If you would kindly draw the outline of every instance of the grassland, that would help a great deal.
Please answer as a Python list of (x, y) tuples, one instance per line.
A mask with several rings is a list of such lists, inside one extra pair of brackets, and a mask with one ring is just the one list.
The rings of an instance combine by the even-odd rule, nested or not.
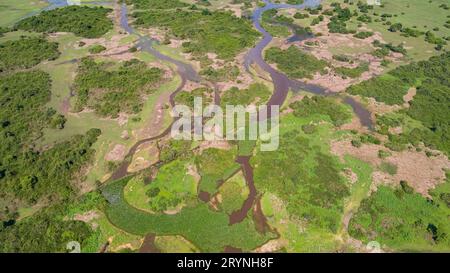
[[(435, 45), (429, 43), (424, 40), (424, 36), (414, 37), (407, 37), (401, 33), (389, 31), (389, 26), (399, 22), (405, 27), (423, 32), (430, 31), (439, 37), (443, 38), (448, 37), (448, 29), (444, 26), (448, 20), (449, 11), (439, 7), (439, 6), (448, 2), (444, 0), (429, 1), (411, 0), (388, 0), (382, 1), (383, 6), (375, 6), (371, 9), (367, 10), (367, 13), (361, 13), (356, 6), (357, 1), (349, 1), (353, 5), (346, 5), (344, 0), (335, 1), (327, 0), (322, 2), (323, 8), (325, 10), (329, 9), (331, 3), (340, 3), (344, 7), (349, 7), (351, 12), (358, 11), (360, 15), (366, 14), (371, 18), (370, 22), (363, 22), (354, 17), (346, 22), (347, 28), (355, 30), (364, 25), (372, 31), (380, 32), (384, 40), (389, 43), (396, 44), (402, 44), (407, 48), (410, 59), (417, 60), (423, 60), (439, 53), (434, 49)], [(448, 44), (445, 48), (448, 48)]]
[(235, 173), (240, 167), (235, 161), (237, 151), (235, 147), (231, 150), (223, 150), (212, 148), (209, 149), (205, 150), (199, 155), (195, 158), (195, 162), (200, 174), (201, 178), (199, 188), (200, 190), (213, 194), (217, 191), (218, 186), (221, 181), (225, 181)]
[(149, 233), (154, 233), (158, 235), (181, 235), (192, 243), (202, 251), (208, 252), (215, 251), (222, 251), (228, 245), (246, 250), (250, 250), (266, 242), (272, 235), (270, 234), (262, 235), (257, 232), (251, 220), (247, 218), (241, 223), (230, 226), (228, 223), (228, 216), (224, 213), (212, 211), (205, 203), (192, 208), (185, 208), (176, 215), (156, 214), (150, 214), (132, 207), (123, 200), (123, 188), (128, 182), (130, 178), (127, 178), (108, 185), (103, 189), (103, 193), (109, 203), (106, 209), (106, 214), (111, 222), (116, 226), (128, 232), (138, 235), (145, 235)]
[(13, 1), (7, 0), (0, 0), (0, 27), (10, 27), (14, 25), (14, 23), (28, 15), (38, 11), (49, 4), (45, 1), (35, 1), (31, 2), (27, 0), (17, 0)]
[(350, 223), (350, 234), (355, 237), (364, 241), (375, 240), (392, 248), (403, 251), (448, 251), (450, 244), (447, 236), (449, 228), (449, 223), (446, 219), (449, 209), (447, 205), (442, 203), (438, 196), (434, 199), (436, 203), (427, 201), (424, 197), (416, 193), (410, 193), (401, 188), (395, 189), (381, 186), (371, 197), (364, 200), (358, 212)]

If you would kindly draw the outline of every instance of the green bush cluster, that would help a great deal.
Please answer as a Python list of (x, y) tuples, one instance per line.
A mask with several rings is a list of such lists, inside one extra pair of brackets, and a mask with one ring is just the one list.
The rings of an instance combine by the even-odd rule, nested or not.
[(107, 70), (108, 63), (98, 63), (91, 58), (83, 58), (79, 67), (74, 85), (77, 96), (76, 110), (81, 110), (85, 107), (93, 108), (98, 115), (117, 117), (120, 111), (128, 113), (138, 113), (142, 108), (142, 96), (153, 92), (162, 79), (163, 71), (158, 68), (150, 68), (144, 63), (135, 59), (125, 62), (116, 70)]
[(319, 60), (313, 56), (304, 52), (295, 46), (291, 46), (285, 50), (275, 47), (269, 48), (265, 53), (265, 60), (271, 63), (275, 63), (279, 69), (285, 73), (291, 78), (301, 79), (302, 78), (312, 78), (313, 74), (317, 72), (323, 72), (327, 64), (324, 60)]
[(54, 32), (71, 32), (78, 36), (88, 38), (98, 38), (105, 34), (113, 28), (113, 22), (108, 18), (108, 14), (113, 10), (107, 8), (82, 6), (74, 5), (47, 11), (44, 11), (34, 16), (22, 20), (15, 25), (15, 28), (28, 31), (43, 32), (53, 33)]
[(199, 56), (209, 52), (217, 54), (220, 59), (228, 59), (233, 58), (245, 48), (253, 46), (260, 35), (252, 26), (250, 21), (237, 17), (227, 12), (214, 11), (180, 10), (174, 12), (170, 10), (154, 10), (140, 11), (133, 13), (136, 25), (142, 27), (154, 27), (169, 28), (170, 34), (179, 39), (188, 39), (191, 41), (183, 43), (184, 51)]
[(351, 119), (351, 112), (335, 101), (333, 99), (319, 96), (315, 96), (311, 98), (307, 97), (306, 96), (303, 100), (295, 102), (290, 105), (290, 108), (294, 110), (294, 115), (298, 117), (307, 117), (313, 115), (319, 115), (328, 116), (332, 122), (335, 126), (339, 126), (343, 124)]
[(413, 192), (410, 188), (403, 183), (402, 187), (397, 189), (382, 186), (368, 198), (363, 201), (358, 211), (351, 220), (349, 226), (349, 231), (350, 235), (365, 242), (373, 241), (377, 241), (397, 250), (410, 251), (425, 251), (433, 249), (449, 250), (450, 246), (450, 239), (447, 234), (450, 232), (450, 225), (447, 219), (449, 211), (447, 206), (441, 206), (439, 200), (439, 196), (434, 197), (435, 202), (428, 200), (419, 194)]
[(24, 37), (17, 40), (8, 41), (0, 44), (0, 72), (10, 71), (18, 69), (26, 69), (34, 66), (45, 60), (54, 60), (58, 58), (60, 54), (58, 50), (58, 43), (50, 42), (42, 37)]
[(339, 167), (335, 159), (328, 155), (317, 151), (317, 147), (312, 147), (309, 140), (296, 130), (281, 134), (279, 147), (278, 151), (258, 153), (250, 162), (254, 168), (254, 180), (259, 191), (274, 193), (284, 201), (290, 214), (304, 219), (310, 223), (334, 232), (337, 230), (342, 212), (343, 198), (347, 196), (349, 192), (344, 180), (340, 175)]

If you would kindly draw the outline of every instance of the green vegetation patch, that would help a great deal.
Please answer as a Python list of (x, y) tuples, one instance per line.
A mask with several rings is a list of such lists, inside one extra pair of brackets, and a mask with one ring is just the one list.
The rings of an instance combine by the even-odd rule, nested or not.
[(195, 161), (199, 173), (201, 177), (199, 188), (202, 191), (212, 194), (216, 192), (219, 184), (224, 181), (225, 181), (235, 173), (240, 167), (235, 161), (237, 152), (235, 148), (228, 150), (224, 150), (212, 148), (203, 151), (200, 155), (196, 156)]
[(189, 52), (195, 55), (202, 55), (209, 52), (217, 54), (220, 59), (229, 59), (234, 57), (245, 48), (253, 46), (260, 35), (252, 26), (250, 21), (244, 19), (238, 18), (227, 12), (210, 11), (206, 10), (201, 11), (193, 10), (179, 10), (176, 12), (165, 10), (147, 10), (133, 13), (136, 25), (142, 27), (158, 27), (170, 29), (170, 33), (178, 39), (188, 39), (191, 41), (183, 43), (184, 52)]
[(102, 52), (106, 50), (106, 47), (105, 47), (101, 45), (95, 45), (89, 48), (89, 52), (92, 54), (97, 54)]
[(224, 93), (221, 98), (221, 105), (242, 105), (246, 106), (256, 102), (257, 99), (257, 104), (262, 104), (266, 102), (269, 98), (271, 94), (271, 92), (267, 86), (261, 83), (255, 83), (250, 85), (248, 89), (241, 90), (235, 87), (233, 87)]
[(9, 71), (17, 69), (26, 69), (34, 66), (45, 60), (53, 60), (59, 57), (60, 54), (58, 50), (58, 43), (50, 42), (41, 37), (24, 37), (17, 40), (8, 41), (0, 44), (0, 72)]
[(272, 36), (279, 37), (285, 37), (290, 36), (291, 32), (288, 26), (292, 25), (293, 21), (293, 19), (285, 16), (283, 15), (278, 15), (278, 11), (275, 9), (265, 11), (262, 15), (261, 20), (261, 24), (264, 29), (269, 32)]
[(369, 66), (368, 63), (363, 63), (354, 68), (342, 67), (335, 67), (334, 70), (335, 72), (345, 78), (348, 77), (352, 78), (356, 78), (360, 77), (363, 73), (368, 71), (369, 70)]
[(40, 32), (47, 32), (51, 33), (56, 32), (71, 32), (78, 36), (89, 38), (98, 38), (105, 34), (113, 28), (113, 23), (107, 16), (112, 10), (107, 8), (82, 6), (73, 5), (48, 11), (44, 11), (37, 15), (24, 19), (17, 23), (15, 27), (22, 30)]
[(235, 81), (240, 74), (240, 71), (238, 67), (234, 65), (227, 65), (221, 68), (215, 69), (211, 67), (208, 67), (200, 71), (200, 75), (205, 76), (207, 80), (216, 82), (220, 82)]
[(450, 240), (447, 235), (450, 231), (450, 223), (448, 220), (449, 208), (441, 203), (438, 196), (434, 196), (435, 202), (431, 201), (416, 193), (408, 193), (405, 191), (406, 187), (396, 189), (382, 186), (368, 198), (363, 201), (359, 210), (350, 221), (349, 230), (350, 235), (365, 242), (374, 240), (398, 250), (411, 251), (450, 250)]
[(189, 6), (187, 3), (182, 2), (178, 0), (125, 0), (126, 3), (134, 5), (137, 9), (168, 9), (181, 8)]
[(67, 244), (72, 241), (76, 241), (80, 243), (82, 252), (97, 252), (109, 237), (104, 238), (101, 242), (98, 239), (99, 235), (97, 231), (92, 231), (88, 224), (81, 221), (70, 220), (77, 214), (81, 214), (102, 208), (107, 203), (100, 192), (94, 191), (81, 197), (74, 199), (42, 209), (35, 214), (19, 220), (16, 222), (12, 221), (4, 222), (0, 227), (0, 252), (5, 253), (11, 253), (18, 252), (31, 253), (68, 252)]
[(6, 193), (32, 203), (36, 201), (43, 196), (48, 194), (61, 198), (66, 198), (73, 194), (74, 190), (70, 182), (73, 174), (77, 171), (89, 160), (93, 153), (90, 148), (100, 133), (97, 129), (89, 131), (85, 137), (77, 136), (69, 141), (59, 144), (43, 152), (34, 151), (31, 142), (42, 135), (42, 129), (48, 126), (55, 114), (54, 110), (45, 108), (45, 104), (50, 100), (50, 79), (48, 74), (40, 71), (22, 72), (6, 76), (0, 77), (0, 101), (3, 106), (0, 113), (1, 129), (1, 147), (0, 152), (1, 156), (0, 171), (0, 186), (1, 192)]
[[(410, 104), (409, 108), (401, 110), (393, 115), (386, 115), (378, 117), (379, 132), (389, 136), (389, 142), (385, 145), (393, 150), (402, 150), (409, 144), (417, 145), (423, 142), (426, 146), (437, 149), (449, 154), (450, 150), (449, 130), (450, 126), (449, 106), (450, 98), (450, 82), (448, 76), (448, 72), (450, 68), (450, 53), (445, 53), (441, 55), (432, 57), (428, 60), (415, 63), (399, 67), (385, 75), (362, 83), (351, 87), (347, 91), (353, 94), (360, 94), (364, 96), (374, 97), (377, 101), (381, 101), (390, 104), (404, 104), (403, 97), (409, 87), (416, 86), (417, 92)], [(398, 135), (393, 135), (389, 134), (389, 127), (398, 127), (403, 126), (403, 132)]]
[(240, 210), (245, 200), (247, 199), (249, 192), (245, 179), (242, 173), (238, 173), (228, 180), (220, 187), (219, 191), (222, 200), (219, 205), (221, 210), (228, 214), (230, 214), (235, 211)]
[(189, 92), (187, 91), (183, 91), (178, 93), (175, 97), (175, 103), (179, 105), (184, 105), (189, 107), (192, 109), (194, 108), (194, 104), (195, 98), (202, 98), (202, 102), (203, 106), (209, 105), (213, 100), (212, 101), (213, 90), (209, 88), (201, 87), (193, 90)]
[[(335, 100), (331, 98), (327, 98), (319, 96), (315, 96), (311, 98), (306, 97), (300, 101), (295, 102), (290, 105), (290, 108), (294, 110), (294, 115), (298, 117), (307, 117), (313, 115), (328, 116), (332, 122), (335, 126), (339, 126), (344, 124), (350, 120), (352, 116), (351, 112), (346, 108), (338, 104)], [(305, 129), (309, 131), (308, 127), (303, 129)]]
[(163, 72), (160, 68), (150, 68), (144, 63), (135, 59), (125, 62), (116, 70), (108, 70), (108, 63), (98, 63), (91, 58), (84, 58), (81, 62), (75, 82), (75, 89), (77, 93), (77, 100), (76, 109), (81, 110), (85, 107), (93, 108), (98, 115), (117, 117), (120, 112), (133, 113), (137, 113), (141, 111), (143, 103), (142, 96), (147, 95), (154, 91), (162, 78)]
[(256, 231), (254, 223), (247, 217), (243, 222), (229, 226), (229, 217), (226, 213), (212, 211), (207, 204), (199, 204), (198, 206), (190, 208), (185, 208), (179, 213), (174, 215), (160, 214), (152, 214), (133, 208), (124, 201), (123, 196), (123, 189), (130, 177), (107, 185), (102, 191), (109, 203), (106, 209), (106, 214), (109, 220), (116, 226), (130, 233), (143, 236), (149, 233), (154, 233), (158, 235), (181, 235), (191, 242), (203, 252), (220, 252), (228, 245), (248, 251), (257, 247), (263, 244), (275, 236), (271, 233), (261, 234)]
[(288, 49), (284, 50), (274, 47), (268, 49), (265, 53), (265, 60), (271, 63), (275, 63), (279, 69), (285, 73), (291, 78), (301, 79), (302, 78), (312, 78), (313, 74), (317, 72), (323, 72), (327, 64), (325, 61), (319, 60), (313, 56), (304, 52), (295, 46), (290, 46)]
[(69, 242), (74, 241), (79, 242), (81, 247), (85, 247), (87, 244), (92, 232), (88, 224), (80, 221), (63, 220), (60, 212), (55, 212), (55, 209), (48, 209), (13, 225), (3, 228), (3, 225), (0, 226), (0, 253), (45, 253), (66, 252), (68, 251), (66, 247)]
[(173, 209), (180, 205), (192, 202), (197, 199), (197, 184), (192, 176), (187, 174), (187, 165), (186, 161), (176, 160), (166, 164), (160, 168), (156, 177), (151, 183), (147, 189), (146, 194), (149, 198), (149, 205), (152, 211), (157, 212), (162, 212), (169, 209)]
[(410, 87), (401, 80), (397, 78), (387, 74), (352, 86), (347, 89), (347, 92), (354, 95), (361, 95), (367, 97), (372, 97), (379, 102), (383, 102), (389, 105), (402, 104), (404, 103), (403, 97), (406, 95), (409, 88)]
[(279, 150), (271, 152), (261, 152), (251, 159), (251, 163), (254, 168), (254, 178), (256, 187), (259, 191), (273, 193), (284, 201), (290, 215), (298, 217), (318, 228), (333, 232), (338, 230), (343, 209), (344, 198), (350, 194), (344, 178), (340, 176), (341, 167), (337, 159), (329, 155), (329, 148), (327, 143), (329, 126), (322, 125), (312, 134), (301, 133), (297, 128), (318, 120), (312, 116), (304, 117), (287, 116), (281, 120), (280, 141)]

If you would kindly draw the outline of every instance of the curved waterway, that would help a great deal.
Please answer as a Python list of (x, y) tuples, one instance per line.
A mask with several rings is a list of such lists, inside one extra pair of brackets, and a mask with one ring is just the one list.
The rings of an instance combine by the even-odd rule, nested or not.
[[(283, 9), (292, 8), (299, 9), (312, 8), (316, 7), (320, 4), (321, 0), (305, 0), (303, 4), (298, 5), (280, 4), (273, 3), (267, 0), (264, 0), (265, 6), (257, 9), (253, 14), (252, 20), (256, 29), (263, 34), (263, 39), (252, 49), (248, 53), (245, 58), (245, 66), (248, 73), (251, 64), (255, 64), (269, 74), (272, 80), (274, 87), (274, 92), (268, 103), (269, 108), (273, 105), (283, 105), (284, 102), (290, 89), (295, 91), (302, 90), (315, 94), (322, 95), (335, 95), (325, 88), (314, 84), (309, 84), (296, 80), (289, 79), (286, 75), (275, 69), (264, 61), (262, 54), (265, 48), (269, 45), (273, 38), (261, 25), (261, 20), (262, 14), (266, 11), (274, 9)], [(346, 97), (343, 102), (350, 105), (359, 119), (362, 125), (371, 129), (373, 128), (373, 123), (370, 112), (352, 98)], [(312, 37), (308, 35), (296, 35), (294, 32), (294, 35), (286, 40), (289, 43), (294, 41), (298, 41)], [(293, 29), (293, 26), (288, 26), (292, 29)]]
[[(263, 39), (259, 41), (257, 45), (249, 51), (245, 58), (245, 66), (248, 73), (251, 64), (255, 64), (269, 74), (272, 80), (274, 87), (274, 91), (267, 104), (269, 109), (274, 105), (283, 105), (286, 99), (289, 90), (304, 90), (315, 94), (324, 95), (330, 94), (325, 88), (315, 85), (308, 84), (298, 81), (289, 79), (286, 75), (278, 71), (269, 65), (263, 60), (262, 53), (273, 38), (261, 25), (260, 20), (263, 12), (272, 9), (279, 9), (290, 8), (303, 9), (309, 7), (315, 7), (320, 4), (320, 0), (306, 0), (302, 5), (275, 4), (265, 0), (265, 6), (255, 9), (252, 20), (257, 30), (263, 34)], [(138, 37), (137, 47), (142, 51), (150, 53), (158, 59), (169, 63), (175, 66), (182, 82), (170, 96), (170, 105), (175, 106), (174, 99), (177, 93), (183, 89), (187, 81), (200, 82), (201, 78), (191, 65), (172, 58), (156, 50), (153, 46), (157, 41), (139, 33), (132, 28), (129, 23), (127, 5), (123, 3), (120, 6), (120, 24), (123, 30)], [(249, 191), (249, 195), (240, 209), (234, 212), (230, 215), (229, 224), (234, 224), (242, 222), (248, 215), (249, 211), (254, 208), (253, 215), (253, 219), (257, 228), (258, 232), (265, 232), (271, 230), (261, 209), (260, 198), (254, 183), (253, 174), (249, 156), (239, 156), (236, 161), (241, 166)], [(125, 160), (112, 175), (109, 181), (117, 180), (129, 175), (127, 170), (132, 157), (136, 152), (138, 147), (142, 144), (160, 139), (168, 135), (172, 129), (170, 125), (165, 131), (156, 136), (141, 140), (132, 146), (127, 155)], [(350, 97), (346, 97), (344, 102), (351, 105), (363, 125), (372, 128), (372, 123), (370, 113)], [(68, 5), (66, 0), (47, 0), (51, 4), (43, 10), (48, 10), (61, 7)], [(297, 41), (309, 37), (295, 34), (286, 41), (290, 42)], [(218, 104), (220, 99), (216, 90), (215, 102)], [(116, 0), (115, 4), (120, 5)], [(210, 200), (203, 200), (206, 202)]]
[[(255, 27), (263, 35), (263, 39), (259, 41), (257, 45), (249, 51), (245, 58), (245, 66), (248, 73), (250, 65), (255, 64), (269, 74), (272, 80), (274, 87), (273, 93), (267, 104), (269, 109), (274, 105), (281, 106), (285, 101), (289, 90), (302, 90), (321, 95), (332, 95), (326, 88), (290, 79), (284, 74), (278, 71), (264, 61), (262, 54), (263, 50), (269, 45), (273, 38), (261, 25), (261, 17), (264, 12), (271, 9), (282, 9), (289, 8), (304, 9), (309, 7), (313, 8), (320, 4), (320, 0), (307, 0), (302, 4), (298, 5), (280, 4), (275, 4), (265, 0), (265, 6), (255, 10), (253, 14), (252, 20)], [(168, 62), (176, 66), (179, 74), (182, 80), (180, 85), (172, 94), (170, 98), (171, 105), (174, 106), (174, 98), (177, 93), (182, 90), (187, 80), (198, 82), (201, 80), (194, 68), (190, 65), (174, 59), (159, 52), (153, 46), (156, 41), (138, 33), (129, 25), (128, 16), (128, 12), (126, 4), (121, 4), (121, 11), (120, 22), (123, 29), (130, 34), (134, 34), (139, 37), (138, 46), (141, 50), (150, 53), (160, 60)], [(249, 191), (249, 195), (241, 208), (230, 215), (229, 224), (234, 224), (242, 222), (248, 215), (249, 211), (253, 208), (260, 208), (260, 199), (254, 183), (253, 174), (249, 156), (239, 156), (236, 161), (241, 166)], [(159, 135), (151, 138), (141, 140), (131, 148), (126, 158), (127, 158), (113, 174), (110, 179), (115, 180), (122, 178), (129, 174), (127, 170), (130, 163), (129, 161), (141, 144), (159, 139), (170, 134), (170, 125), (166, 130)], [(347, 96), (343, 101), (353, 107), (355, 113), (359, 118), (363, 126), (371, 128), (372, 124), (370, 113), (354, 100)], [(256, 226), (263, 230), (267, 230), (268, 225), (261, 209), (255, 209), (253, 216)], [(297, 41), (308, 37), (295, 35), (288, 39), (288, 42)], [(216, 103), (218, 103), (218, 97), (216, 93)], [(199, 198), (206, 202), (205, 198)]]
[[(274, 87), (273, 93), (267, 104), (269, 109), (275, 105), (279, 106), (283, 105), (290, 90), (296, 91), (301, 90), (320, 95), (333, 95), (327, 89), (317, 85), (308, 84), (300, 81), (290, 79), (284, 74), (278, 71), (264, 61), (262, 54), (265, 48), (269, 45), (273, 38), (261, 25), (261, 16), (266, 10), (292, 8), (299, 9), (312, 8), (316, 7), (320, 4), (320, 0), (306, 0), (303, 4), (297, 5), (281, 4), (277, 4), (264, 0), (265, 6), (256, 9), (253, 14), (252, 19), (254, 26), (264, 37), (247, 53), (244, 64), (248, 74), (251, 65), (255, 64), (269, 74), (272, 80)], [(120, 4), (116, 0), (114, 3), (108, 2), (108, 4), (120, 5), (120, 24), (123, 30), (138, 37), (137, 47), (142, 51), (150, 53), (158, 59), (169, 63), (175, 66), (182, 82), (170, 96), (170, 105), (175, 106), (174, 99), (177, 93), (183, 89), (187, 81), (200, 82), (202, 79), (191, 65), (175, 59), (163, 54), (157, 50), (152, 46), (158, 41), (139, 33), (132, 28), (129, 23), (127, 5), (124, 3)], [(242, 222), (248, 215), (249, 211), (253, 208), (253, 219), (258, 231), (262, 233), (271, 230), (261, 209), (260, 198), (254, 183), (252, 167), (250, 163), (251, 156), (239, 156), (236, 161), (241, 167), (250, 193), (241, 208), (230, 215), (229, 221), (230, 225)], [(141, 144), (157, 140), (167, 136), (171, 130), (171, 125), (165, 131), (156, 136), (141, 140), (134, 144), (127, 154), (126, 159), (112, 175), (110, 181), (117, 180), (129, 175), (127, 170), (131, 160), (137, 149)], [(343, 102), (351, 106), (359, 119), (362, 125), (371, 129), (373, 124), (370, 113), (361, 105), (352, 98), (348, 96), (344, 98)], [(290, 43), (303, 40), (312, 37), (308, 34), (302, 35), (297, 35), (295, 25), (286, 25), (295, 33), (286, 40)], [(47, 0), (50, 5), (42, 10), (48, 10), (63, 7), (68, 5), (67, 0)], [(214, 84), (206, 83), (214, 86), (215, 92), (215, 102), (219, 105), (220, 98)], [(150, 243), (147, 245), (152, 245), (154, 234), (148, 237)], [(92, 1), (91, 4), (106, 4), (105, 2), (97, 1)], [(209, 202), (209, 197), (206, 199), (199, 196), (202, 201)], [(230, 245), (229, 250), (238, 250), (231, 247)], [(31, 16), (39, 13), (37, 12), (27, 16)]]

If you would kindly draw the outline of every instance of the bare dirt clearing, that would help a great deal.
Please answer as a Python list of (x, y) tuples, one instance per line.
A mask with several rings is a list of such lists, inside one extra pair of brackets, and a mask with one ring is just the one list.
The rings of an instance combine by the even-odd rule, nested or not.
[(343, 140), (339, 141), (335, 141), (331, 143), (331, 151), (342, 159), (344, 155), (349, 155), (364, 161), (379, 169), (382, 163), (387, 163), (397, 167), (394, 175), (379, 171), (373, 173), (373, 179), (372, 190), (376, 190), (377, 185), (384, 184), (399, 185), (400, 181), (405, 181), (419, 193), (428, 197), (429, 195), (428, 191), (437, 185), (445, 181), (445, 169), (450, 169), (450, 162), (447, 157), (441, 154), (434, 156), (428, 157), (425, 152), (409, 151), (396, 152), (390, 151), (392, 155), (383, 160), (378, 155), (379, 150), (388, 151), (384, 146), (372, 144), (364, 144), (358, 148), (353, 146), (350, 140)]

